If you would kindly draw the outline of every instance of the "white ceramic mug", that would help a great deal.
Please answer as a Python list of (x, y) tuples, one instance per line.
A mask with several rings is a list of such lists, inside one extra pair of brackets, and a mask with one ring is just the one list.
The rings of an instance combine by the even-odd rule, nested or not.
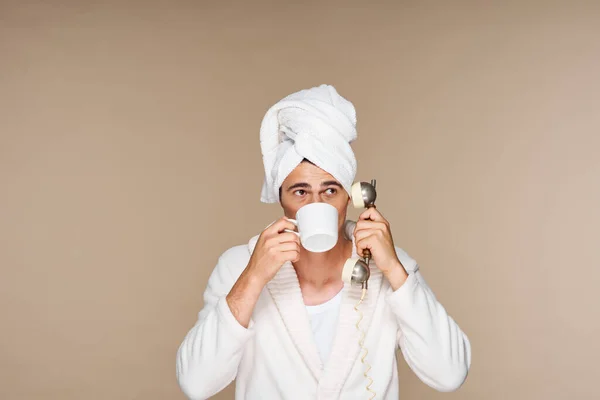
[(298, 234), (302, 245), (306, 250), (313, 252), (325, 252), (333, 248), (336, 244), (338, 240), (338, 212), (335, 207), (327, 203), (317, 202), (305, 205), (296, 212), (296, 219), (287, 219), (298, 227), (298, 232), (287, 230), (286, 231)]

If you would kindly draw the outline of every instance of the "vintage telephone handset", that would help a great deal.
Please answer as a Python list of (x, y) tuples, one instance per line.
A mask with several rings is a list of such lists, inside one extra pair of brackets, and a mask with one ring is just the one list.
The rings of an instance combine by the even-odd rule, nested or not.
[[(374, 380), (367, 374), (371, 368), (369, 363), (365, 361), (368, 351), (364, 345), (365, 333), (359, 326), (363, 316), (362, 312), (358, 308), (364, 299), (368, 288), (368, 280), (370, 276), (370, 272), (369, 263), (371, 259), (371, 253), (368, 248), (363, 250), (362, 258), (350, 258), (345, 262), (342, 273), (342, 280), (346, 283), (353, 285), (361, 285), (362, 291), (360, 299), (354, 308), (359, 315), (358, 321), (355, 326), (360, 333), (359, 346), (364, 353), (361, 358), (361, 362), (367, 366), (362, 376), (369, 380), (366, 389), (371, 395), (370, 400), (376, 396), (376, 392), (370, 388)], [(376, 180), (372, 179), (370, 184), (366, 182), (358, 182), (352, 185), (351, 192), (352, 201), (355, 208), (368, 208), (375, 207), (376, 193)], [(355, 229), (356, 223), (350, 221), (344, 227), (344, 232), (347, 238), (351, 239)]]
[[(361, 285), (364, 290), (368, 289), (368, 280), (370, 276), (370, 272), (369, 263), (371, 259), (371, 254), (368, 248), (363, 250), (362, 258), (351, 258), (347, 260), (343, 267), (342, 278), (344, 282), (356, 285)], [(371, 183), (363, 182), (357, 182), (352, 185), (351, 192), (352, 201), (355, 208), (368, 208), (375, 207), (375, 201), (377, 196), (376, 189), (376, 180), (372, 178)], [(346, 236), (351, 239), (355, 225), (353, 222), (352, 224), (345, 227)]]

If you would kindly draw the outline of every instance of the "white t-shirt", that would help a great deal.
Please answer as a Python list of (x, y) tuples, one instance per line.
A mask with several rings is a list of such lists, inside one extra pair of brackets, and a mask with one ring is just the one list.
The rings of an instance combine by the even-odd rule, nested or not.
[(307, 311), (309, 316), (312, 330), (322, 362), (325, 364), (330, 354), (336, 330), (341, 302), (341, 298), (342, 290), (337, 295), (328, 301), (319, 305), (311, 306), (306, 306)]

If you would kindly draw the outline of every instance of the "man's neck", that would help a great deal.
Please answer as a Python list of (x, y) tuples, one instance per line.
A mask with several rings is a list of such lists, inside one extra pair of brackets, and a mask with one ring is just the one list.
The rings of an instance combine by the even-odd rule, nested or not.
[(341, 236), (334, 248), (327, 252), (321, 253), (312, 253), (302, 248), (299, 261), (293, 264), (296, 271), (306, 305), (319, 304), (328, 300), (341, 290), (343, 283), (341, 278), (343, 266), (346, 260), (351, 257), (353, 243)]

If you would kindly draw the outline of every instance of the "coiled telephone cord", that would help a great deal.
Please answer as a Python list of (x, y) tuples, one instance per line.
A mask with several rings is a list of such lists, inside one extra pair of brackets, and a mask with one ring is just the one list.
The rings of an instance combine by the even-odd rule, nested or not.
[(376, 392), (370, 388), (373, 383), (373, 380), (368, 374), (371, 368), (370, 364), (365, 360), (368, 353), (367, 347), (364, 347), (364, 342), (366, 334), (359, 326), (359, 325), (363, 318), (363, 314), (358, 308), (364, 299), (367, 289), (363, 287), (360, 299), (354, 308), (359, 315), (358, 323), (356, 323), (356, 327), (360, 334), (359, 344), (361, 351), (364, 350), (364, 353), (361, 358), (361, 362), (366, 365), (366, 369), (363, 374), (365, 378), (369, 379), (369, 383), (366, 387), (366, 390), (372, 394), (369, 400), (371, 400), (376, 397)]

